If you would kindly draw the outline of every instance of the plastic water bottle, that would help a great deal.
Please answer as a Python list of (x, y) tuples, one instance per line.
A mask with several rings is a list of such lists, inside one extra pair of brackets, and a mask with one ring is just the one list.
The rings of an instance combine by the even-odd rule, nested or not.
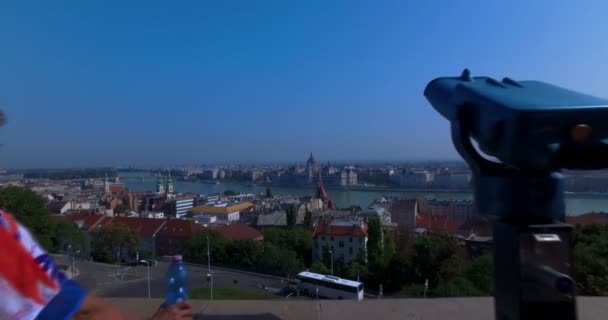
[(176, 255), (172, 257), (172, 262), (168, 270), (167, 275), (168, 286), (164, 305), (168, 306), (187, 300), (187, 293), (185, 283), (186, 285), (187, 273), (186, 268), (182, 260), (182, 255)]

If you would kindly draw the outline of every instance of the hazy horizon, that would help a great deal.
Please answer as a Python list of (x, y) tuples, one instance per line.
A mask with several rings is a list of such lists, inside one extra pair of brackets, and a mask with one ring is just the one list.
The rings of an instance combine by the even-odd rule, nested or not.
[[(305, 164), (307, 159), (301, 159), (277, 161), (243, 161), (221, 162), (179, 163), (167, 164), (145, 165), (132, 164), (112, 165), (86, 166), (57, 166), (53, 167), (49, 166), (33, 167), (6, 167), (0, 169), (16, 171), (41, 170), (68, 170), (91, 169), (101, 168), (116, 169), (126, 169), (130, 168), (141, 169), (175, 168), (184, 167), (198, 167), (205, 166), (209, 167), (245, 166), (260, 166), (269, 165), (267, 166), (282, 165)], [(337, 160), (315, 159), (324, 165), (328, 163), (335, 165), (388, 165), (429, 164), (438, 163), (459, 164), (466, 165), (463, 159), (389, 159), (367, 160)]]
[(22, 2), (0, 2), (0, 36), (3, 47), (0, 53), (0, 107), (7, 115), (8, 123), (0, 129), (0, 168), (121, 166), (131, 164), (146, 166), (179, 163), (303, 161), (312, 150), (318, 159), (362, 159), (377, 161), (384, 159), (460, 159), (450, 142), (449, 125), (423, 98), (423, 89), (432, 78), (457, 75), (467, 66), (475, 75), (540, 80), (606, 98), (608, 42), (599, 41), (608, 24), (603, 14), (608, 7), (604, 2), (581, 3), (565, 1), (468, 2), (440, 1), (385, 3), (349, 1), (295, 3), (282, 1), (190, 1), (175, 3), (148, 1), (42, 1), (34, 5)]

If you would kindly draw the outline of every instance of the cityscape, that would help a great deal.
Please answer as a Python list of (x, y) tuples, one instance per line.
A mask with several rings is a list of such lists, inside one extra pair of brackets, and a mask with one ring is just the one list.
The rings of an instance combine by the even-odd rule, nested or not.
[(0, 258), (0, 319), (211, 319), (215, 320), (342, 319), (604, 319), (608, 302), (608, 130), (607, 69), (608, 42), (600, 40), (608, 28), (607, 4), (570, 2), (415, 1), (182, 1), (92, 1), (0, 2)]
[[(56, 252), (71, 256), (84, 266), (98, 262), (128, 266), (117, 270), (113, 277), (142, 279), (140, 259), (159, 264), (176, 254), (183, 254), (187, 262), (209, 264), (238, 279), (242, 270), (276, 277), (268, 286), (251, 288), (253, 279), (242, 279), (246, 292), (270, 296), (295, 294), (289, 282), (300, 272), (307, 271), (363, 281), (366, 297), (389, 297), (418, 296), (417, 285), (379, 275), (370, 268), (389, 269), (391, 260), (409, 251), (419, 240), (429, 236), (449, 237), (459, 249), (455, 251), (453, 259), (462, 259), (463, 263), (484, 264), (492, 248), (492, 217), (479, 213), (471, 196), (471, 172), (462, 161), (439, 162), (343, 164), (317, 160), (312, 152), (303, 162), (278, 165), (177, 166), (156, 168), (121, 167), (117, 168), (4, 170), (0, 178), (5, 191), (28, 190), (41, 200), (50, 221), (63, 226), (51, 234)], [(608, 201), (608, 194), (589, 190), (604, 190), (607, 181), (602, 170), (592, 175), (567, 171), (564, 178), (572, 201), (578, 198)], [(570, 214), (565, 221), (579, 225), (608, 224), (608, 215), (598, 210)], [(103, 295), (137, 297), (146, 295), (146, 289), (120, 290), (113, 286), (100, 289), (93, 279), (80, 276), (84, 284)], [(485, 280), (454, 294), (490, 294), (490, 284)], [(442, 296), (439, 279), (432, 280), (428, 294)], [(351, 193), (345, 198), (336, 203), (331, 194)], [(220, 291), (223, 286), (241, 288), (233, 283), (216, 283)], [(142, 286), (143, 282), (126, 282), (125, 286)], [(162, 289), (154, 289), (154, 296), (162, 297)], [(201, 289), (210, 286), (209, 280), (199, 284)], [(203, 255), (210, 240), (210, 256)], [(281, 257), (264, 257), (273, 251)], [(315, 295), (309, 291), (302, 295)]]

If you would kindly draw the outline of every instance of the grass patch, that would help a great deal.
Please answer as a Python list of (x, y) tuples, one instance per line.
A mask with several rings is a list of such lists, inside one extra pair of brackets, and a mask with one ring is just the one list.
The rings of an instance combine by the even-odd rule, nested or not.
[[(270, 293), (265, 293), (246, 291), (236, 288), (217, 288), (213, 287), (213, 300), (260, 300), (273, 299), (278, 298)], [(210, 299), (210, 291), (208, 287), (204, 287), (200, 288), (195, 288), (189, 291), (189, 299), (201, 299), (206, 300)]]

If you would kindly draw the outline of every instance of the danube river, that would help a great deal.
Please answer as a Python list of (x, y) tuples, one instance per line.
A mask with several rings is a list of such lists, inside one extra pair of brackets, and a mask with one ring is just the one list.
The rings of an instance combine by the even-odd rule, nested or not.
[[(439, 199), (472, 199), (472, 194), (465, 192), (432, 192), (428, 191), (424, 192), (412, 191), (385, 191), (337, 190), (328, 189), (326, 190), (331, 198), (338, 207), (347, 207), (351, 205), (358, 205), (364, 208), (368, 206), (374, 199), (384, 196), (393, 196), (403, 198), (410, 198), (431, 197)], [(234, 183), (208, 184), (199, 182), (179, 181), (175, 181), (174, 184), (175, 191), (180, 193), (191, 192), (199, 194), (205, 194), (220, 193), (228, 189), (232, 189), (240, 192), (257, 194), (265, 193), (265, 186), (252, 186), (244, 184)], [(608, 197), (595, 197), (571, 195), (567, 195), (566, 200), (566, 206), (567, 214), (572, 215), (576, 215), (592, 211), (608, 211)], [(149, 191), (155, 189), (156, 179), (152, 177), (144, 179), (125, 178), (130, 174), (120, 173), (123, 178), (122, 182), (132, 191)], [(273, 194), (278, 195), (313, 196), (316, 190), (312, 188), (292, 188), (272, 187)]]

